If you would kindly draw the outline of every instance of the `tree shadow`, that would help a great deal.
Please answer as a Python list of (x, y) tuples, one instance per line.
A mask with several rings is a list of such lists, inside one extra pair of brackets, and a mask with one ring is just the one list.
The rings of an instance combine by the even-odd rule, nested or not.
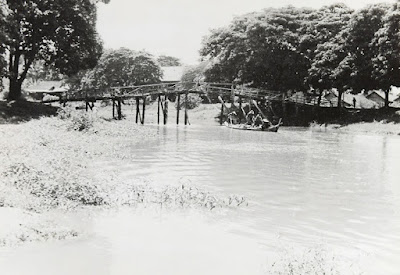
[(34, 102), (22, 100), (18, 101), (8, 101), (0, 100), (0, 124), (16, 124), (34, 119), (37, 119), (44, 116), (52, 116), (56, 115), (59, 108), (57, 107), (46, 105), (38, 102)]

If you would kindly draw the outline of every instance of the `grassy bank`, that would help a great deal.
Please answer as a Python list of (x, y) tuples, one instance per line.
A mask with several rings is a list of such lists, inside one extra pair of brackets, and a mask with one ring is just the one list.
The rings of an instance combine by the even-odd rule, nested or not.
[(0, 220), (15, 220), (15, 226), (5, 227), (11, 230), (0, 230), (0, 246), (27, 241), (56, 238), (62, 239), (79, 235), (73, 228), (67, 229), (60, 225), (49, 226), (50, 222), (42, 214), (55, 209), (66, 211), (72, 211), (77, 208), (88, 206), (95, 207), (104, 207), (135, 206), (145, 204), (172, 209), (177, 208), (196, 208), (211, 210), (244, 205), (245, 198), (237, 196), (221, 197), (197, 187), (179, 183), (167, 186), (153, 186), (140, 179), (126, 182), (120, 178), (118, 171), (113, 173), (105, 172), (100, 163), (115, 162), (128, 162), (132, 155), (126, 148), (127, 144), (138, 146), (144, 142), (157, 141), (159, 134), (156, 128), (140, 126), (128, 119), (120, 121), (102, 119), (98, 113), (87, 113), (83, 111), (61, 111), (57, 117), (46, 117), (24, 123), (0, 125), (0, 160), (1, 164), (0, 169)]

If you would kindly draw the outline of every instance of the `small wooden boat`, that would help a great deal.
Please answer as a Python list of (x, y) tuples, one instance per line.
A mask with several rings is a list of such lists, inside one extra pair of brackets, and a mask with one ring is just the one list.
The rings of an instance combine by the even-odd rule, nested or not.
[(273, 132), (277, 132), (281, 124), (281, 119), (278, 124), (267, 127), (269, 128), (264, 128), (260, 125), (261, 126), (253, 126), (246, 124), (231, 124), (227, 122), (224, 123), (224, 127), (225, 126), (229, 128), (241, 130), (245, 130), (260, 131)]

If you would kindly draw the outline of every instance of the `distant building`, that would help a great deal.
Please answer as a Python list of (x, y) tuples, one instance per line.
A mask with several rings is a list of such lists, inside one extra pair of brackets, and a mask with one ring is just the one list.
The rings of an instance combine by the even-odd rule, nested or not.
[(182, 66), (173, 66), (169, 67), (161, 67), (163, 74), (163, 78), (162, 76), (161, 82), (165, 83), (170, 82), (180, 82), (184, 71), (184, 67)]
[[(379, 105), (375, 102), (374, 101), (367, 98), (361, 93), (357, 94), (343, 93), (342, 96), (342, 106), (346, 108), (366, 109), (370, 109), (377, 108)], [(332, 90), (326, 92), (323, 97), (321, 101), (321, 106), (328, 107), (336, 107), (338, 104), (338, 93), (336, 89), (332, 89)], [(355, 100), (355, 108), (354, 105), (354, 98)]]
[(62, 81), (40, 81), (36, 83), (27, 87), (23, 88), (23, 90), (27, 97), (29, 97), (36, 100), (43, 100), (43, 98), (47, 95), (60, 97), (66, 92), (70, 89), (69, 88), (66, 84), (65, 86)]
[(398, 97), (394, 99), (392, 104), (390, 105), (393, 107), (400, 108), (400, 94)]
[[(369, 99), (377, 103), (379, 107), (384, 107), (385, 105), (385, 92), (381, 90), (376, 90), (372, 91), (369, 91), (366, 96)], [(397, 97), (395, 93), (393, 92), (389, 92), (389, 104), (390, 106)]]

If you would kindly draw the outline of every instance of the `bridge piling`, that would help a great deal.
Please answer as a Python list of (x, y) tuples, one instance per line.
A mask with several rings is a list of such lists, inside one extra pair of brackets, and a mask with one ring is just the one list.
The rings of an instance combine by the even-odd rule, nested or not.
[(181, 94), (177, 93), (177, 113), (176, 124), (179, 125), (179, 121), (180, 105), (180, 95)]
[(161, 99), (159, 94), (158, 96), (158, 102), (157, 117), (157, 124), (160, 124), (160, 101)]
[(112, 117), (114, 120), (115, 116), (115, 101), (113, 97), (112, 99)]
[(138, 97), (134, 98), (136, 99), (136, 123), (138, 123), (138, 120), (140, 111), (139, 107), (140, 109), (139, 104), (139, 99)]
[(121, 98), (118, 98), (117, 104), (117, 108), (118, 120), (121, 120), (122, 118), (122, 102)]
[(164, 125), (167, 124), (168, 114), (168, 99), (167, 95), (165, 95), (164, 110)]
[(184, 124), (187, 125), (188, 121), (188, 93), (186, 93), (185, 96), (185, 113)]
[(142, 115), (141, 124), (144, 124), (145, 114), (146, 98), (144, 97), (141, 99), (143, 100), (142, 107)]
[(222, 100), (221, 105), (220, 120), (220, 125), (224, 124), (223, 123), (223, 119), (224, 105), (223, 101)]

